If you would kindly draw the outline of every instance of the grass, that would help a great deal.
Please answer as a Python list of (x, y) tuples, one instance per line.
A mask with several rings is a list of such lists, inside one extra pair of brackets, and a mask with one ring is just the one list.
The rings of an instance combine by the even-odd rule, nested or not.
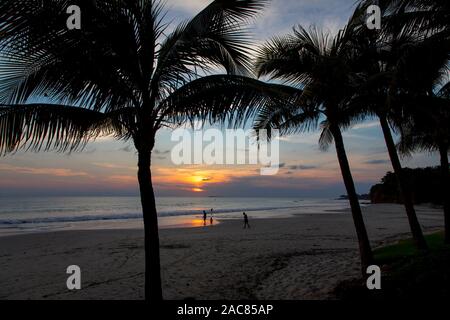
[(426, 240), (430, 250), (426, 253), (421, 252), (416, 249), (411, 239), (399, 241), (397, 244), (391, 245), (374, 250), (375, 263), (381, 267), (382, 271), (381, 290), (367, 290), (364, 280), (358, 279), (343, 282), (336, 289), (337, 298), (347, 300), (376, 300), (422, 298), (428, 299), (433, 298), (441, 299), (450, 297), (450, 246), (444, 244), (444, 236), (443, 232), (438, 232), (426, 236)]
[[(415, 247), (412, 239), (407, 239), (405, 240), (401, 240), (396, 244), (383, 247), (377, 249), (373, 251), (375, 262), (381, 265), (394, 262), (405, 258), (417, 256), (421, 254)], [(444, 232), (438, 232), (428, 235), (426, 235), (425, 238), (428, 245), (431, 253), (442, 250), (450, 248), (444, 244)]]

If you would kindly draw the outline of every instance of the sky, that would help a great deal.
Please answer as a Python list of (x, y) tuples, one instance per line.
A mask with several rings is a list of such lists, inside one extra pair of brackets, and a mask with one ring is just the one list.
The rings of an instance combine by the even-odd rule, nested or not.
[[(325, 152), (318, 149), (318, 132), (280, 137), (280, 169), (277, 175), (261, 177), (258, 165), (175, 165), (171, 160), (171, 151), (176, 142), (171, 141), (172, 130), (164, 129), (158, 133), (153, 158), (152, 171), (156, 196), (206, 196), (255, 197), (337, 197), (345, 192), (333, 145)], [(0, 196), (138, 196), (138, 188), (136, 174), (137, 155), (131, 142), (116, 141), (111, 137), (102, 137), (88, 144), (83, 151), (71, 154), (18, 152), (0, 159)], [(344, 25), (352, 11), (355, 0), (272, 0), (267, 9), (262, 13), (251, 27), (255, 43), (261, 43), (273, 36), (289, 33), (296, 24), (307, 26), (314, 24), (335, 33)], [(345, 132), (344, 139), (358, 193), (367, 193), (372, 185), (378, 182), (391, 167), (379, 124), (375, 119), (369, 119)], [(168, 19), (176, 22), (185, 20), (201, 10), (210, 1), (204, 0), (167, 0)], [(432, 154), (421, 153), (402, 160), (404, 167), (438, 166), (438, 157)]]

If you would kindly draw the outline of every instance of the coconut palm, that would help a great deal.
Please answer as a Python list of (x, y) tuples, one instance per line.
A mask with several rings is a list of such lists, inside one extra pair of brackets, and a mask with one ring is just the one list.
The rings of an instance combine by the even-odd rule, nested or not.
[[(374, 114), (379, 118), (388, 151), (405, 207), (412, 234), (418, 249), (426, 250), (427, 246), (414, 208), (412, 191), (405, 178), (404, 173), (396, 148), (391, 128), (395, 131), (408, 124), (414, 116), (414, 110), (410, 110), (406, 101), (411, 101), (413, 97), (420, 93), (428, 94), (432, 92), (433, 85), (427, 82), (432, 82), (441, 75), (448, 61), (449, 48), (448, 39), (442, 36), (433, 35), (429, 36), (416, 32), (410, 32), (406, 27), (397, 33), (393, 32), (382, 32), (378, 34), (365, 30), (358, 34), (357, 45), (359, 53), (359, 63), (364, 71), (365, 81), (352, 102), (361, 105), (361, 111)], [(426, 104), (421, 107), (426, 109)]]
[(410, 105), (415, 111), (412, 121), (406, 122), (402, 127), (402, 132), (401, 139), (398, 145), (400, 152), (405, 155), (409, 155), (413, 152), (420, 151), (438, 152), (440, 157), (442, 196), (444, 207), (445, 243), (450, 244), (450, 182), (448, 152), (450, 151), (450, 130), (449, 126), (450, 120), (450, 82), (448, 82), (431, 95), (415, 96)]
[(372, 252), (349, 164), (341, 131), (355, 122), (361, 120), (361, 114), (346, 107), (349, 99), (355, 92), (355, 84), (358, 80), (358, 76), (353, 69), (354, 53), (352, 47), (349, 43), (355, 32), (353, 21), (360, 14), (359, 7), (346, 28), (342, 30), (334, 37), (328, 33), (313, 27), (306, 29), (301, 26), (295, 27), (292, 35), (274, 38), (261, 47), (257, 56), (256, 69), (259, 76), (267, 76), (273, 80), (282, 80), (286, 86), (298, 91), (291, 95), (290, 103), (280, 104), (269, 104), (260, 110), (254, 125), (256, 129), (279, 129), (281, 134), (292, 134), (317, 129), (320, 125), (321, 131), (319, 143), (323, 150), (334, 141), (337, 155), (342, 175), (347, 192), (358, 239), (363, 274), (372, 261)]
[(398, 68), (397, 76), (400, 90), (397, 94), (396, 101), (404, 106), (403, 117), (408, 120), (398, 123), (401, 133), (400, 150), (406, 154), (416, 150), (438, 151), (440, 155), (442, 174), (442, 185), (444, 204), (445, 230), (445, 241), (450, 243), (450, 209), (448, 193), (449, 191), (448, 164), (450, 105), (450, 85), (448, 81), (449, 73), (450, 43), (449, 39), (433, 37), (426, 39), (417, 45), (404, 56)]
[(396, 99), (401, 79), (399, 79), (400, 73), (399, 69), (402, 65), (404, 56), (416, 45), (417, 38), (405, 32), (395, 36), (390, 36), (388, 40), (382, 37), (378, 38), (372, 34), (365, 32), (359, 34), (357, 49), (360, 53), (359, 62), (365, 79), (357, 93), (353, 98), (351, 104), (359, 105), (360, 111), (367, 114), (374, 114), (379, 120), (392, 166), (397, 179), (399, 190), (401, 194), (413, 238), (417, 247), (422, 250), (427, 250), (427, 245), (417, 217), (413, 202), (412, 191), (405, 178), (401, 163), (396, 148), (391, 128), (395, 131), (406, 119), (404, 115), (404, 105), (397, 102)]
[(450, 209), (448, 193), (450, 192), (448, 177), (448, 164), (450, 105), (450, 83), (448, 82), (450, 71), (449, 61), (450, 57), (450, 37), (432, 35), (418, 43), (404, 54), (397, 68), (396, 77), (399, 89), (395, 101), (404, 105), (402, 117), (408, 120), (397, 123), (400, 129), (402, 151), (426, 150), (439, 152), (441, 161), (442, 177), (442, 185), (444, 204), (445, 230), (445, 241), (450, 243)]
[[(276, 91), (276, 85), (265, 84), (247, 77), (250, 64), (248, 57), (249, 39), (245, 26), (265, 5), (266, 0), (215, 0), (191, 20), (180, 24), (172, 32), (164, 21), (165, 13), (160, 2), (149, 0), (88, 0), (84, 1), (48, 0), (1, 0), (0, 10), (0, 153), (7, 153), (20, 149), (68, 152), (80, 150), (89, 141), (103, 135), (112, 135), (119, 140), (132, 140), (138, 155), (138, 174), (145, 231), (145, 293), (147, 299), (162, 300), (157, 212), (152, 182), (151, 157), (157, 131), (161, 128), (180, 124), (198, 117), (204, 120), (223, 120), (235, 110), (240, 118), (250, 106), (264, 105), (266, 95)], [(66, 7), (78, 4), (82, 10), (81, 30), (69, 30), (66, 26)]]

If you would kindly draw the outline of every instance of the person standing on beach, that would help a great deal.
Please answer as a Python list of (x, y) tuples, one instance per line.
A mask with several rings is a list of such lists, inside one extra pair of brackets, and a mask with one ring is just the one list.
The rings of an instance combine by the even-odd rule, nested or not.
[(246, 213), (244, 212), (243, 211), (244, 221), (244, 228), (245, 230), (248, 226), (249, 230), (250, 228), (248, 217)]
[(204, 224), (206, 227), (207, 214), (205, 210), (203, 210), (203, 216)]

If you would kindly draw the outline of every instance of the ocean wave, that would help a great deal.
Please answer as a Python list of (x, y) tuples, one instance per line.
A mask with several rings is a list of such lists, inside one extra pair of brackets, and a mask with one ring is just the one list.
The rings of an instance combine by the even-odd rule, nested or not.
[[(142, 219), (142, 213), (127, 213), (125, 214), (114, 214), (69, 216), (49, 217), (42, 217), (18, 219), (19, 218), (11, 219), (0, 219), (0, 225), (9, 226), (15, 225), (32, 224), (62, 223), (73, 222), (103, 221), (122, 220)], [(232, 213), (263, 211), (298, 208), (302, 206), (291, 206), (281, 207), (265, 207), (243, 208), (214, 209), (213, 214), (216, 215)], [(163, 211), (158, 213), (158, 217), (184, 216), (193, 215), (202, 215), (203, 210), (182, 210), (178, 211), (169, 211), (165, 212)], [(205, 210), (209, 215), (210, 210)]]

